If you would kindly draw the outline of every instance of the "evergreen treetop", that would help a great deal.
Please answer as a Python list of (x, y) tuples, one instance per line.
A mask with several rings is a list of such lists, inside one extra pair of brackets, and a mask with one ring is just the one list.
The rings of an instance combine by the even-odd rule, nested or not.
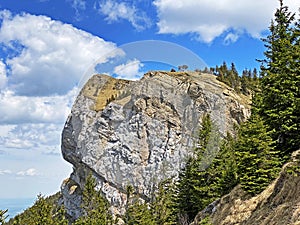
[(287, 156), (291, 152), (300, 147), (299, 113), (300, 96), (299, 85), (300, 80), (299, 67), (299, 23), (295, 23), (295, 15), (288, 11), (288, 7), (283, 5), (283, 1), (280, 0), (280, 5), (275, 14), (275, 20), (271, 22), (270, 28), (270, 33), (267, 38), (263, 39), (266, 47), (265, 55), (265, 59), (261, 60), (262, 64), (261, 68), (262, 74), (262, 78), (260, 114), (263, 118), (270, 129), (270, 131), (274, 131), (272, 134), (272, 138), (277, 141), (277, 148), (281, 151), (283, 156)]

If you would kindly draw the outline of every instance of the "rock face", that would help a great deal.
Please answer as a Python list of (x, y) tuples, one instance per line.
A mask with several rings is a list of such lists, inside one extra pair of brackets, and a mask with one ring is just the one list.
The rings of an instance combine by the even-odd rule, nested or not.
[(71, 218), (76, 219), (81, 213), (79, 208), (81, 199), (81, 191), (84, 185), (85, 178), (89, 172), (92, 172), (98, 183), (98, 187), (111, 204), (111, 209), (114, 215), (123, 214), (126, 201), (126, 187), (130, 184), (145, 201), (149, 198), (153, 185), (171, 176), (177, 176), (179, 171), (184, 165), (186, 156), (190, 154), (195, 144), (195, 140), (203, 114), (208, 112), (222, 135), (232, 130), (235, 123), (239, 123), (249, 117), (249, 99), (241, 97), (221, 82), (217, 81), (215, 76), (193, 72), (148, 72), (140, 81), (132, 81), (120, 80), (104, 75), (94, 75), (81, 90), (73, 106), (72, 111), (65, 125), (62, 136), (62, 151), (64, 159), (73, 164), (73, 172), (69, 178), (62, 183), (62, 191), (67, 212)]
[(204, 210), (197, 215), (192, 225), (200, 224), (200, 221), (208, 216), (211, 220), (211, 224), (216, 225), (251, 225), (255, 224), (264, 225), (299, 225), (300, 223), (300, 150), (293, 153), (291, 162), (287, 163), (283, 168), (278, 178), (272, 183), (261, 193), (254, 197), (250, 197), (238, 186), (233, 189), (230, 193), (219, 200), (211, 204)]

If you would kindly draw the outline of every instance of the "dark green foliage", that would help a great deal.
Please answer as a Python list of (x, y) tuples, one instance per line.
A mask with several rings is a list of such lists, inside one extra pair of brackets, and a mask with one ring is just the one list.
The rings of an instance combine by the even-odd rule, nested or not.
[(49, 197), (45, 197), (41, 195), (38, 195), (36, 200), (33, 206), (27, 209), (22, 213), (18, 215), (14, 218), (9, 220), (6, 224), (9, 225), (13, 224), (16, 225), (42, 225), (46, 224), (53, 225), (65, 225), (69, 224), (65, 217), (65, 212), (63, 206), (58, 205), (58, 200), (62, 194), (58, 193), (54, 195)]
[(174, 185), (172, 179), (167, 179), (159, 184), (157, 188), (154, 192), (150, 202), (142, 201), (141, 200), (138, 195), (134, 195), (132, 186), (127, 186), (127, 200), (126, 213), (124, 217), (125, 224), (132, 225), (138, 224), (141, 225), (145, 224), (146, 225), (171, 225), (176, 224), (176, 214), (175, 214), (173, 197), (174, 191)]
[(255, 68), (253, 71), (245, 69), (242, 73), (242, 76), (239, 75), (234, 63), (231, 63), (231, 67), (229, 69), (225, 61), (220, 67), (216, 66), (215, 68), (211, 68), (210, 71), (215, 74), (217, 75), (217, 79), (222, 82), (226, 84), (232, 88), (238, 93), (242, 93), (246, 95), (248, 95), (257, 90), (258, 86), (259, 80), (257, 76), (257, 71)]
[(35, 225), (44, 224), (54, 225), (55, 224), (67, 224), (67, 222), (66, 220), (62, 221), (58, 218), (53, 217), (54, 213), (53, 211), (54, 205), (49, 203), (42, 195), (38, 195), (38, 197), (34, 205), (31, 209), (31, 213), (30, 213), (28, 218), (27, 219), (23, 219), (22, 223), (27, 224)]
[(125, 215), (126, 221), (125, 219), (125, 224), (130, 225), (154, 225), (156, 224), (151, 212), (149, 204), (148, 204), (144, 202), (140, 202), (137, 197), (134, 203), (131, 204), (128, 208)]
[(288, 9), (280, 0), (280, 7), (275, 14), (275, 20), (271, 22), (270, 31), (270, 35), (264, 40), (266, 48), (265, 55), (266, 59), (261, 60), (262, 64), (261, 68), (263, 77), (262, 80), (262, 101), (260, 113), (263, 117), (266, 123), (273, 132), (272, 134), (272, 138), (277, 141), (276, 146), (287, 159), (289, 154), (300, 147), (300, 122), (299, 118), (300, 98), (300, 64), (299, 59), (300, 55), (299, 50), (299, 23), (294, 23), (295, 19), (294, 14), (288, 11)]
[(256, 70), (251, 71), (245, 70), (240, 78), (233, 63), (229, 70), (226, 63), (211, 70), (217, 75), (219, 80), (234, 88), (236, 92), (241, 91), (244, 95), (253, 94), (252, 114), (249, 120), (241, 126), (235, 141), (229, 135), (224, 141), (215, 157), (207, 158), (211, 153), (207, 147), (213, 131), (211, 123), (207, 120), (203, 119), (203, 127), (200, 132), (198, 144), (194, 152), (194, 157), (189, 158), (184, 169), (179, 176), (179, 182), (177, 186), (177, 204), (179, 215), (187, 215), (190, 222), (197, 213), (215, 199), (227, 193), (238, 183), (250, 194), (254, 195), (262, 191), (276, 176), (282, 163), (279, 156), (287, 156), (292, 151), (300, 147), (300, 66), (300, 21), (293, 23), (294, 17), (282, 3), (275, 15), (275, 22), (271, 23), (269, 36), (265, 40), (267, 49), (265, 53), (266, 59), (262, 61), (262, 81), (260, 85)]
[(214, 159), (209, 169), (210, 170), (215, 171), (215, 181), (213, 185), (218, 197), (220, 197), (224, 195), (229, 193), (238, 183), (238, 171), (236, 155), (234, 153), (234, 145), (235, 141), (233, 137), (228, 132), (227, 135), (221, 142), (220, 150), (217, 155)]
[(237, 183), (237, 176), (236, 172), (237, 168), (235, 162), (234, 154), (232, 154), (232, 144), (233, 140), (231, 136), (229, 135), (221, 142), (215, 127), (210, 119), (209, 115), (205, 115), (202, 124), (202, 128), (199, 133), (199, 139), (198, 144), (194, 151), (195, 156), (189, 158), (184, 169), (180, 174), (177, 186), (177, 212), (179, 218), (187, 218), (188, 222), (192, 221), (198, 212), (223, 195), (228, 193)]
[(273, 143), (272, 139), (262, 119), (258, 114), (252, 113), (252, 114), (249, 120), (241, 126), (238, 134), (238, 138), (234, 146), (237, 161), (239, 177), (239, 181), (243, 189), (249, 193), (253, 195), (260, 193), (278, 174), (281, 165), (276, 151), (274, 150)]
[[(236, 141), (229, 133), (221, 142), (217, 139), (216, 130), (208, 115), (203, 118), (202, 127), (199, 133), (199, 140), (194, 152), (194, 157), (189, 158), (184, 169), (179, 176), (179, 181), (177, 187), (177, 207), (179, 217), (187, 217), (189, 223), (193, 220), (197, 213), (202, 210), (211, 203), (222, 196), (228, 193), (240, 182), (242, 188), (251, 194), (256, 194), (260, 192), (274, 179), (278, 172), (280, 164), (277, 153), (274, 149), (272, 140), (262, 119), (255, 112), (257, 111), (254, 106), (250, 120), (240, 127)], [(218, 152), (214, 154), (210, 149), (211, 142), (220, 146)], [(254, 99), (254, 104), (258, 101)]]
[(189, 221), (202, 209), (203, 205), (200, 199), (199, 198), (199, 193), (195, 190), (197, 184), (198, 186), (198, 181), (197, 177), (195, 180), (196, 174), (194, 161), (191, 157), (186, 164), (184, 170), (180, 173), (179, 177), (179, 181), (177, 187), (177, 200), (176, 198), (177, 206), (177, 211), (178, 217), (181, 217), (189, 219), (187, 220)]
[(209, 202), (211, 196), (208, 189), (209, 185), (210, 178), (212, 178), (211, 174), (206, 173), (205, 169), (209, 166), (210, 162), (209, 156), (207, 149), (211, 136), (213, 126), (209, 115), (208, 114), (203, 117), (202, 122), (202, 127), (200, 131), (199, 130), (198, 142), (194, 150), (194, 155), (188, 159), (185, 167), (180, 174), (178, 183), (177, 188), (177, 203), (178, 213), (179, 217), (187, 217), (190, 222), (199, 211), (203, 209)]
[(90, 173), (86, 179), (86, 181), (84, 189), (82, 195), (82, 201), (81, 208), (83, 212), (83, 214), (79, 219), (75, 221), (74, 225), (95, 225), (102, 224), (100, 225), (112, 224), (112, 221), (111, 216), (108, 210), (109, 206), (107, 200), (102, 197), (101, 192), (100, 192), (95, 189), (96, 187), (96, 182), (95, 177), (94, 179), (91, 173)]
[(169, 178), (159, 184), (157, 190), (156, 190), (153, 202), (151, 204), (151, 208), (152, 214), (155, 219), (155, 224), (160, 225), (171, 225), (176, 224), (176, 212), (174, 206), (174, 200), (173, 202), (175, 192), (173, 179)]
[(7, 215), (6, 215), (8, 211), (9, 210), (0, 210), (0, 225), (4, 224), (7, 217)]

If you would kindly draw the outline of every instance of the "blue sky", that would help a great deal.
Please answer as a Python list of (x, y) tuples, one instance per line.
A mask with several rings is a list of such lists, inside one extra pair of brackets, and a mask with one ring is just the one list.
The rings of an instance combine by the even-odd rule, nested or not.
[[(234, 62), (239, 71), (260, 66), (255, 60), (263, 58), (264, 47), (260, 39), (266, 32), (270, 21), (278, 4), (277, 0), (262, 0), (258, 1), (242, 0), (220, 0), (216, 1), (202, 0), (105, 0), (25, 0), (0, 0), (0, 175), (1, 187), (0, 198), (34, 198), (38, 193), (49, 194), (58, 191), (62, 180), (68, 176), (72, 170), (71, 165), (63, 161), (60, 152), (60, 135), (78, 89), (77, 85), (95, 72), (107, 72), (121, 78), (138, 79), (147, 69), (168, 68), (164, 63), (171, 64), (176, 67), (179, 59), (190, 66), (190, 68), (219, 65), (224, 61), (229, 63)], [(295, 0), (286, 0), (285, 3), (290, 6), (291, 11), (296, 12), (300, 4)], [(128, 55), (127, 48), (139, 50), (130, 57), (121, 58)], [(150, 47), (148, 40), (154, 40), (154, 47)], [(181, 54), (175, 57), (173, 50)]]

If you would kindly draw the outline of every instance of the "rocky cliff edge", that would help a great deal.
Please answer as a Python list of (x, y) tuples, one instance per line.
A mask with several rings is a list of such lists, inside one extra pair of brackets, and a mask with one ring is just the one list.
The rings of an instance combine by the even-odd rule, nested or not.
[(114, 215), (123, 214), (126, 201), (126, 186), (131, 185), (142, 199), (147, 200), (150, 196), (152, 186), (169, 177), (177, 176), (179, 171), (184, 165), (186, 157), (191, 153), (203, 114), (209, 113), (213, 121), (223, 135), (228, 131), (232, 131), (235, 124), (245, 120), (249, 115), (249, 98), (237, 94), (230, 88), (217, 80), (214, 75), (191, 72), (148, 72), (141, 80), (135, 81), (120, 80), (104, 75), (94, 75), (85, 85), (77, 97), (62, 133), (62, 152), (64, 159), (73, 164), (73, 172), (70, 177), (63, 182), (62, 189), (66, 210), (71, 219), (77, 219), (81, 213), (80, 209), (81, 193), (87, 173), (92, 172), (97, 181), (98, 187), (111, 204), (111, 209)]

